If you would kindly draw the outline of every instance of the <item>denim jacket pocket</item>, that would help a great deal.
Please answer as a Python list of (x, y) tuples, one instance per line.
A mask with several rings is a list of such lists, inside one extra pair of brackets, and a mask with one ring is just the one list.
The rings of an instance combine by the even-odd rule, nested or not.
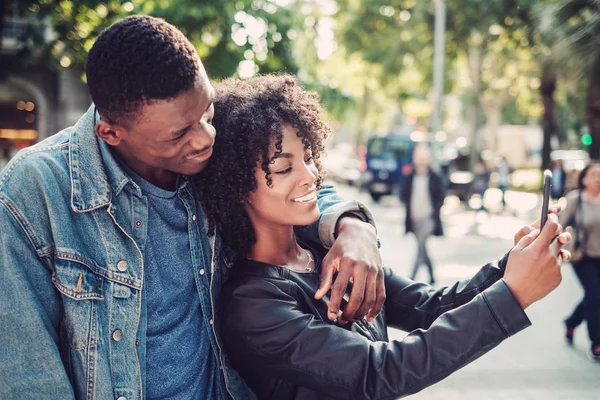
[(77, 350), (92, 347), (97, 344), (98, 310), (98, 301), (104, 301), (103, 290), (104, 278), (96, 274), (84, 264), (69, 259), (57, 258), (55, 262), (55, 270), (52, 277), (53, 284), (63, 296), (63, 305), (64, 311), (62, 325), (71, 348)]
[(76, 383), (73, 388), (77, 398), (92, 398), (95, 389), (96, 369), (98, 362), (98, 348), (100, 344), (99, 321), (99, 309), (104, 300), (103, 292), (104, 278), (92, 271), (91, 266), (82, 261), (78, 262), (76, 257), (63, 258), (59, 257), (55, 259), (55, 270), (52, 276), (53, 284), (63, 296), (63, 316), (61, 326), (61, 336), (64, 338), (67, 371), (72, 382)]
[(52, 280), (56, 288), (64, 295), (75, 300), (81, 300), (92, 299), (103, 300), (102, 288), (103, 278), (93, 272), (88, 268), (82, 264), (70, 260), (58, 259), (56, 263), (56, 268), (52, 276)]

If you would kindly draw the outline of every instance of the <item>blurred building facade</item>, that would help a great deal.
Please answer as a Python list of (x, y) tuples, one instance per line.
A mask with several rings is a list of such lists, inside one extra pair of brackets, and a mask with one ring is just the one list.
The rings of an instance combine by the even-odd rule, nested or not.
[(43, 38), (51, 39), (52, 28), (41, 22), (16, 16), (10, 14), (4, 17), (0, 49), (0, 169), (19, 150), (40, 141), (66, 127), (72, 125), (91, 103), (87, 88), (76, 73), (67, 69), (56, 70), (46, 65), (41, 56), (34, 55), (28, 65), (15, 68), (14, 63), (25, 45), (23, 38), (26, 31), (36, 29)]

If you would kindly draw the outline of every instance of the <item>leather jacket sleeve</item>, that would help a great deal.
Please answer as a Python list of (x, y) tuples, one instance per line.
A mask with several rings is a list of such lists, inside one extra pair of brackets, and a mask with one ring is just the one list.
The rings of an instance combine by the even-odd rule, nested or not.
[(391, 269), (384, 268), (385, 277), (386, 299), (385, 303), (387, 322), (389, 326), (409, 332), (419, 328), (426, 329), (443, 313), (461, 306), (470, 301), (476, 296), (502, 278), (508, 261), (509, 252), (501, 260), (487, 264), (478, 271), (472, 278), (457, 282), (451, 286), (435, 289), (427, 284), (413, 281), (405, 277), (393, 273)]
[(325, 396), (342, 399), (392, 399), (415, 393), (441, 380), (493, 348), (508, 337), (528, 326), (529, 321), (504, 281), (500, 280), (462, 306), (443, 314), (426, 330), (416, 329), (401, 341), (373, 342), (358, 334), (331, 324), (301, 310), (297, 297), (297, 288), (293, 282), (255, 279), (234, 288), (223, 306), (222, 333), (234, 368), (251, 366), (264, 374), (306, 387)]

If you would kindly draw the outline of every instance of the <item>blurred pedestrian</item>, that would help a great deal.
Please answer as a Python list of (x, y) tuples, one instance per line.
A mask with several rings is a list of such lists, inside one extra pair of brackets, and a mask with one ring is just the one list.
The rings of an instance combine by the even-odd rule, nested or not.
[(417, 255), (410, 278), (414, 280), (420, 266), (424, 263), (428, 268), (432, 285), (435, 281), (432, 262), (427, 250), (426, 243), (429, 236), (433, 235), (440, 236), (444, 234), (440, 217), (440, 210), (446, 196), (442, 177), (431, 169), (431, 153), (428, 147), (420, 145), (415, 148), (413, 156), (414, 170), (403, 179), (401, 191), (401, 199), (406, 208), (406, 232), (413, 232), (417, 240)]
[(565, 322), (566, 326), (566, 339), (572, 343), (575, 328), (585, 319), (587, 323), (589, 337), (591, 341), (591, 355), (596, 361), (600, 361), (600, 161), (593, 161), (584, 168), (579, 177), (579, 189), (570, 192), (567, 196), (567, 206), (565, 210), (560, 216), (562, 225), (574, 228), (572, 265), (584, 289), (584, 298)]
[(561, 198), (564, 194), (565, 190), (566, 177), (566, 173), (561, 160), (553, 160), (550, 164), (549, 168), (552, 172), (552, 178), (551, 197), (553, 200), (557, 200)]
[(496, 166), (497, 178), (497, 187), (501, 190), (502, 196), (501, 200), (503, 208), (506, 208), (505, 194), (510, 185), (512, 169), (503, 156), (501, 156), (498, 161)]
[(483, 161), (478, 161), (475, 165), (473, 169), (474, 176), (471, 190), (472, 194), (478, 194), (481, 200), (479, 210), (481, 211), (485, 211), (484, 200), (484, 196), (489, 186), (490, 173), (487, 167)]

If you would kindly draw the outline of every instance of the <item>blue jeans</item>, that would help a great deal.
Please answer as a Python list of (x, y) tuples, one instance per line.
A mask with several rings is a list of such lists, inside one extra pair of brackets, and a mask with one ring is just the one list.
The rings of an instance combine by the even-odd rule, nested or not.
[(593, 346), (600, 345), (600, 258), (592, 258), (586, 256), (573, 265), (575, 271), (584, 289), (584, 298), (571, 315), (566, 321), (566, 325), (571, 328), (578, 326), (584, 319), (587, 320), (588, 333)]

